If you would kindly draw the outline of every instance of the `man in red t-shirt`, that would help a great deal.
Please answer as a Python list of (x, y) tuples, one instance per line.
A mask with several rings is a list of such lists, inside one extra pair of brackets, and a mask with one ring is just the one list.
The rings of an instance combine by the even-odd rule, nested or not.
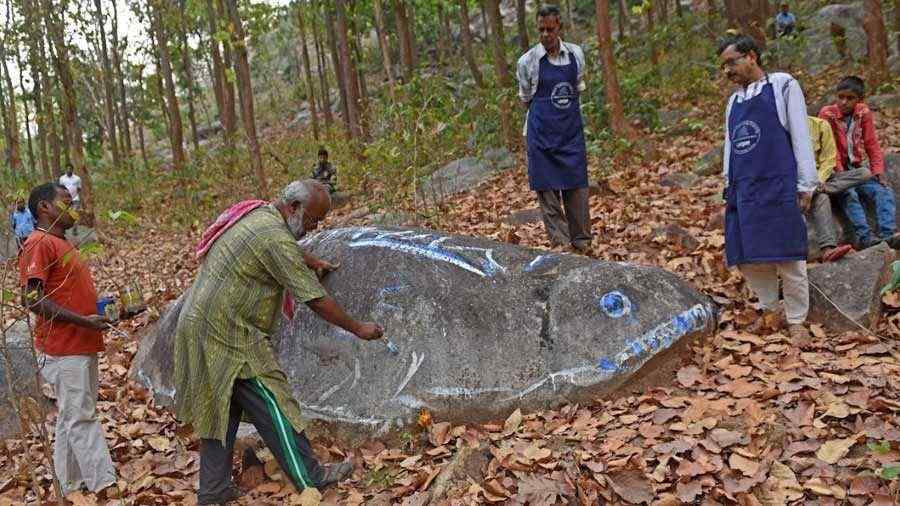
[(48, 183), (32, 189), (28, 203), (31, 212), (37, 221), (36, 229), (25, 242), (19, 257), (20, 284), (23, 288), (23, 303), (36, 314), (35, 345), (45, 356), (41, 371), (46, 381), (53, 386), (57, 396), (58, 411), (53, 461), (65, 495), (86, 486), (89, 491), (98, 492), (116, 483), (116, 476), (102, 427), (96, 415), (98, 380), (98, 352), (103, 350), (102, 333), (108, 322), (103, 316), (95, 314), (97, 295), (89, 269), (80, 257), (77, 249), (65, 239), (65, 231), (74, 225), (76, 219), (70, 211), (71, 195), (63, 185)]

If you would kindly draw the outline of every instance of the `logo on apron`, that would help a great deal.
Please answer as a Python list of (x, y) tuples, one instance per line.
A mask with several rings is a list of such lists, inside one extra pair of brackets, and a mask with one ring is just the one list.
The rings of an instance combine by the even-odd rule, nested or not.
[(761, 135), (761, 130), (757, 123), (751, 120), (747, 120), (738, 124), (732, 133), (731, 140), (732, 149), (734, 153), (742, 155), (748, 153), (754, 149), (760, 141)]
[(556, 84), (551, 91), (551, 103), (558, 109), (567, 109), (571, 107), (575, 95), (573, 86), (568, 82), (564, 81)]

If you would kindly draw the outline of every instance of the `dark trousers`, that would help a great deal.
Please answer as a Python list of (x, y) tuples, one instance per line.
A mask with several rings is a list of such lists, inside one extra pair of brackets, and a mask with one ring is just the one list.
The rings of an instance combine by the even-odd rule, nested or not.
[(590, 245), (592, 239), (589, 206), (589, 188), (579, 188), (575, 189), (556, 191), (552, 190), (536, 192), (541, 210), (543, 222), (551, 243), (557, 245), (571, 244), (577, 247), (585, 247)]
[(232, 390), (231, 405), (225, 445), (217, 439), (201, 439), (200, 454), (200, 476), (198, 501), (214, 499), (221, 496), (231, 485), (232, 457), (236, 435), (242, 415), (246, 415), (278, 462), (282, 470), (299, 491), (307, 487), (316, 487), (323, 477), (323, 469), (319, 464), (308, 440), (302, 432), (296, 432), (281, 412), (271, 392), (257, 379), (246, 380), (236, 379)]

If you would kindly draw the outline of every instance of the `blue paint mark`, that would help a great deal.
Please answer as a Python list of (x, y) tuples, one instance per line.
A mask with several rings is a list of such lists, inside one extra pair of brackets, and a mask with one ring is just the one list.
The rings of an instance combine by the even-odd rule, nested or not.
[(632, 304), (629, 298), (619, 291), (611, 291), (602, 296), (599, 302), (599, 305), (602, 311), (608, 316), (612, 318), (619, 318), (631, 314), (632, 310)]
[(403, 284), (396, 284), (394, 285), (387, 286), (381, 289), (379, 293), (380, 293), (381, 297), (384, 297), (388, 295), (392, 295), (400, 293), (409, 287)]
[(642, 359), (647, 354), (669, 348), (679, 338), (689, 333), (706, 327), (713, 317), (712, 310), (704, 305), (698, 304), (675, 316), (652, 329), (639, 338), (626, 342), (623, 350), (615, 354), (612, 358), (602, 356), (597, 364), (597, 368), (606, 372), (615, 373), (624, 370), (628, 361), (632, 359)]
[(541, 255), (537, 257), (528, 264), (523, 270), (526, 272), (532, 272), (545, 267), (550, 267), (554, 266), (559, 263), (560, 259), (557, 255), (550, 254), (548, 255)]
[(391, 355), (395, 355), (395, 356), (399, 354), (399, 349), (396, 344), (394, 344), (391, 340), (387, 340), (386, 343), (386, 347), (388, 351)]
[(425, 246), (395, 237), (376, 236), (371, 238), (364, 238), (356, 239), (348, 245), (353, 248), (370, 246), (384, 248), (405, 253), (413, 254), (425, 257), (434, 260), (446, 262), (483, 277), (488, 275), (467, 259), (461, 255), (447, 250), (434, 243)]

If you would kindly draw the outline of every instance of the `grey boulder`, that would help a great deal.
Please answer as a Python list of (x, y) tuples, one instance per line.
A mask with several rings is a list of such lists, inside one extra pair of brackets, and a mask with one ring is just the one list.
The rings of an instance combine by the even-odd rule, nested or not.
[[(6, 359), (0, 358), (0, 403), (4, 404), (0, 412), (0, 440), (13, 437), (20, 433), (21, 424), (16, 412), (8, 402), (10, 398), (10, 388), (12, 388), (12, 396), (19, 404), (23, 398), (30, 397), (39, 402), (44, 402), (41, 395), (37, 380), (34, 358), (32, 348), (32, 339), (27, 324), (23, 319), (16, 322), (5, 331), (5, 345), (10, 361), (8, 365)], [(7, 378), (8, 374), (11, 378), (11, 384)]]
[(890, 280), (892, 262), (897, 258), (896, 252), (883, 243), (859, 252), (855, 252), (836, 262), (810, 266), (808, 273), (810, 285), (810, 321), (820, 323), (835, 332), (860, 330), (860, 326), (870, 328), (876, 323), (881, 312), (881, 302), (880, 289)]
[[(279, 359), (306, 416), (327, 422), (339, 437), (352, 438), (382, 434), (412, 424), (420, 410), (427, 409), (438, 421), (473, 422), (503, 418), (511, 409), (536, 410), (669, 382), (692, 338), (714, 332), (717, 312), (712, 302), (671, 273), (660, 268), (594, 260), (581, 256), (550, 253), (487, 240), (413, 229), (345, 228), (325, 231), (303, 241), (301, 246), (316, 256), (341, 263), (341, 268), (324, 279), (325, 288), (354, 316), (379, 322), (387, 330), (382, 341), (364, 342), (319, 318), (303, 306), (273, 339)], [(130, 374), (154, 390), (157, 401), (170, 402), (175, 394), (172, 383), (172, 341), (180, 305), (176, 302), (142, 342)]]
[(486, 149), (481, 157), (472, 157), (462, 158), (449, 163), (437, 170), (424, 180), (418, 190), (419, 198), (428, 203), (441, 203), (447, 198), (458, 193), (469, 190), (484, 182), (499, 172), (509, 169), (515, 165), (515, 160), (506, 148)]

